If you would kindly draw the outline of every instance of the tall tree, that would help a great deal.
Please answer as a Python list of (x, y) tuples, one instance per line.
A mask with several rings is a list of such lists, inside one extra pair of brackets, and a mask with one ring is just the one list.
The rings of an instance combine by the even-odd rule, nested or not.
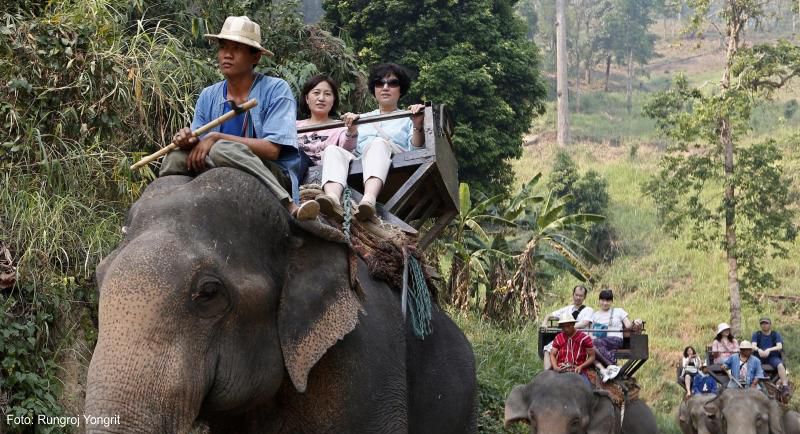
[(557, 48), (556, 52), (557, 62), (557, 125), (557, 142), (559, 146), (564, 146), (570, 142), (569, 123), (568, 86), (567, 71), (568, 73), (567, 58), (566, 24), (565, 5), (566, 0), (556, 0), (556, 12)]
[[(726, 254), (732, 330), (741, 331), (741, 299), (759, 289), (776, 285), (775, 279), (761, 265), (769, 257), (780, 257), (788, 254), (784, 243), (795, 239), (797, 232), (786, 179), (780, 162), (781, 153), (773, 139), (745, 147), (739, 140), (748, 131), (752, 108), (759, 98), (768, 98), (792, 78), (800, 75), (800, 47), (787, 42), (746, 48), (741, 46), (741, 36), (747, 21), (759, 19), (763, 13), (761, 0), (725, 0), (721, 12), (726, 30), (726, 63), (717, 91), (710, 95), (691, 88), (684, 77), (677, 78), (674, 88), (656, 96), (646, 107), (646, 113), (655, 119), (659, 128), (676, 142), (662, 159), (660, 172), (644, 187), (656, 202), (664, 226), (675, 234), (689, 226), (692, 247), (708, 248), (717, 241)], [(707, 15), (711, 0), (693, 0), (697, 13), (695, 24)], [(708, 197), (719, 198), (709, 203)]]
[(654, 49), (655, 45), (656, 35), (651, 32), (650, 28), (653, 22), (652, 15), (655, 11), (655, 0), (613, 0), (613, 6), (605, 22), (605, 34), (607, 38), (606, 42), (608, 50), (613, 53), (617, 63), (626, 67), (626, 106), (629, 114), (632, 110), (632, 89), (636, 65), (646, 64), (652, 58), (656, 56)]
[(532, 117), (544, 110), (545, 87), (539, 73), (539, 52), (526, 37), (526, 26), (514, 10), (515, 0), (475, 0), (465, 1), (439, 0), (404, 2), (393, 0), (324, 0), (327, 20), (346, 33), (353, 42), (361, 59), (367, 63), (395, 61), (419, 72), (406, 101), (423, 99), (448, 104), (455, 123), (455, 144), (457, 148), (460, 178), (482, 191), (493, 192), (507, 189), (514, 180), (508, 159), (521, 156), (523, 134), (528, 131)]

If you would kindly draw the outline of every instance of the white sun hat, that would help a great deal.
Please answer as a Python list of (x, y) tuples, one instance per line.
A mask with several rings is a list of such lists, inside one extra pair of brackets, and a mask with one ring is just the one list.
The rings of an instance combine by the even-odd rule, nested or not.
[(261, 46), (261, 37), (260, 26), (256, 23), (252, 21), (246, 16), (229, 16), (226, 19), (219, 34), (204, 34), (205, 37), (216, 40), (223, 39), (229, 40), (247, 45), (258, 49), (263, 53), (269, 56), (273, 56), (273, 53)]
[(720, 323), (717, 328), (717, 335), (718, 335), (723, 331), (731, 328), (730, 325), (724, 322), (722, 323)]
[(740, 350), (753, 350), (753, 347), (750, 341), (744, 340), (740, 342), (739, 347)]

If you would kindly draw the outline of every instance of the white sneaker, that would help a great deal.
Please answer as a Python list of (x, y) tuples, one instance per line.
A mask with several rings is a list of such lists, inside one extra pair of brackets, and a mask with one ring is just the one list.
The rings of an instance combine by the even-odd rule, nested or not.
[(617, 365), (609, 365), (606, 369), (602, 381), (605, 383), (612, 379), (616, 378), (620, 371), (620, 367)]

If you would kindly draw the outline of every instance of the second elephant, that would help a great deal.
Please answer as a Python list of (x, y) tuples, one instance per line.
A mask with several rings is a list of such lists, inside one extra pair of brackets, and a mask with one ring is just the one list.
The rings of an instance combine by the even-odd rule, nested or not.
[(531, 425), (531, 433), (543, 434), (583, 433), (590, 434), (654, 434), (658, 433), (655, 417), (649, 407), (641, 400), (630, 401), (626, 407), (624, 419), (620, 428), (620, 412), (614, 405), (606, 392), (593, 390), (581, 376), (573, 373), (558, 373), (549, 370), (539, 373), (529, 384), (516, 386), (508, 396), (505, 406), (505, 425), (524, 421)]

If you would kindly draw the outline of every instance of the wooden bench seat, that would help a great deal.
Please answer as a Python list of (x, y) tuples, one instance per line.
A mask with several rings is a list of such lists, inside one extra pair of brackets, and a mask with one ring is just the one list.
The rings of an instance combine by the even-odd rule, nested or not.
[[(378, 199), (379, 204), (376, 208), (379, 216), (385, 221), (399, 226), (409, 233), (416, 233), (429, 219), (436, 219), (435, 223), (422, 235), (418, 244), (420, 248), (425, 248), (446, 226), (459, 212), (457, 164), (451, 139), (452, 133), (452, 125), (444, 106), (434, 106), (427, 102), (424, 113), (425, 147), (394, 155), (386, 182)], [(360, 200), (363, 190), (362, 167), (361, 160), (354, 160), (351, 164), (347, 183), (354, 191), (353, 200)], [(303, 184), (319, 184), (321, 176), (321, 166), (312, 166), (308, 171)]]

